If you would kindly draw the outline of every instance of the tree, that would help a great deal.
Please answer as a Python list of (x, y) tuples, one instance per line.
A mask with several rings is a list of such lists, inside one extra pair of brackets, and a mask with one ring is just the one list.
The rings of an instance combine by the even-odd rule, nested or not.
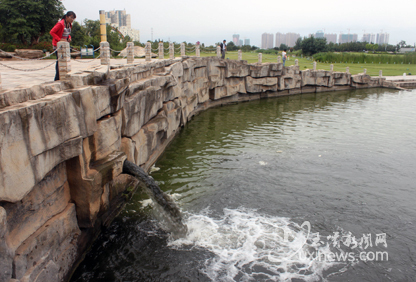
[(26, 45), (29, 41), (32, 45), (39, 43), (39, 38), (46, 33), (50, 31), (63, 14), (64, 7), (60, 0), (39, 0), (35, 1), (31, 0), (0, 0), (0, 23), (3, 27), (0, 31), (0, 35), (3, 40), (10, 43), (19, 41)]
[(85, 28), (81, 26), (78, 22), (74, 21), (73, 24), (71, 32), (71, 37), (72, 39), (71, 44), (77, 46), (83, 47), (83, 46), (88, 44), (89, 39), (85, 32)]
[(91, 20), (85, 19), (84, 22), (84, 33), (86, 34), (88, 38), (88, 42), (83, 45), (92, 45), (95, 47), (93, 48), (98, 48), (100, 45), (101, 40), (100, 29), (100, 21), (98, 20)]
[(231, 41), (227, 43), (226, 46), (227, 51), (233, 51), (238, 49), (238, 47)]
[(287, 49), (285, 50), (289, 49), (288, 46), (282, 43), (279, 48), (280, 50), (284, 50)]
[(326, 38), (317, 38), (317, 39), (312, 36), (313, 37), (306, 38), (306, 37), (303, 39), (301, 44), (302, 52), (307, 55), (313, 55), (313, 54), (326, 51)]
[(301, 50), (301, 48), (302, 38), (299, 37), (296, 41), (294, 48), (294, 50)]

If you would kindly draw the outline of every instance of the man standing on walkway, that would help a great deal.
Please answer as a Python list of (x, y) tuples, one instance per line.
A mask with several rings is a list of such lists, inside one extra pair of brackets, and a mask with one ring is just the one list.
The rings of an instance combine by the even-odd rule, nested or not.
[(287, 58), (286, 49), (284, 49), (284, 51), (282, 53), (283, 66), (285, 66), (285, 62)]
[(226, 46), (226, 40), (223, 40), (223, 43), (220, 44), (221, 48), (221, 54), (222, 54), (221, 58), (223, 59), (225, 58)]

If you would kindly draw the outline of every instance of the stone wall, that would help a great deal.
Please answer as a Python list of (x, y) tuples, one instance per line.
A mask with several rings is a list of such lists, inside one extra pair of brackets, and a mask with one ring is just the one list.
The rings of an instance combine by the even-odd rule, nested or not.
[(122, 173), (122, 164), (126, 159), (148, 170), (179, 130), (194, 114), (211, 107), (233, 102), (295, 94), (372, 87), (390, 87), (384, 79), (338, 72), (306, 70), (300, 71), (297, 66), (285, 67), (278, 63), (248, 64), (244, 61), (221, 60), (215, 57), (197, 58), (186, 57), (141, 64), (112, 67), (110, 71), (106, 69), (73, 74), (66, 80), (0, 93), (0, 281), (46, 281), (67, 280), (84, 252), (103, 226), (108, 225), (122, 207), (128, 194), (137, 186), (137, 181)]

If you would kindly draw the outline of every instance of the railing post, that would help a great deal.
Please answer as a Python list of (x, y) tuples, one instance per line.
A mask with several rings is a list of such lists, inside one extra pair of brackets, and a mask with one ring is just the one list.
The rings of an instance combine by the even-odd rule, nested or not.
[(100, 20), (100, 28), (101, 38), (101, 42), (106, 42), (107, 40), (106, 29), (105, 12), (104, 10), (99, 10)]
[(349, 73), (349, 67), (346, 67), (346, 73)]
[(185, 52), (185, 43), (181, 43), (180, 47), (181, 51), (181, 56), (184, 57), (186, 53)]
[(241, 61), (242, 59), (242, 50), (238, 50), (238, 60)]
[(364, 74), (368, 73), (367, 72), (367, 69), (364, 68)]
[(145, 47), (145, 61), (151, 61), (151, 44), (150, 42), (146, 42)]
[(281, 62), (281, 56), (278, 56), (277, 59), (277, 63), (280, 64)]
[(106, 42), (100, 42), (100, 50), (101, 54), (100, 58), (101, 62), (101, 65), (110, 65), (110, 50), (109, 43), (105, 41)]
[(61, 41), (57, 43), (58, 53), (57, 51), (58, 59), (58, 63), (59, 77), (61, 80), (67, 78), (70, 71), (71, 71), (70, 60), (70, 46), (69, 42), (62, 42)]
[(379, 70), (379, 76), (381, 79), (382, 75), (382, 70)]
[(163, 42), (159, 42), (159, 59), (164, 59), (164, 48), (163, 44), (164, 46)]
[(169, 43), (169, 51), (170, 59), (174, 59), (174, 45), (173, 43)]
[(132, 42), (128, 42), (127, 45), (127, 64), (130, 64), (134, 63), (134, 43)]
[(200, 57), (200, 45), (198, 44), (196, 44), (196, 57)]
[(330, 66), (330, 70), (332, 73), (334, 69), (334, 65), (332, 63)]
[(295, 59), (295, 66), (299, 66), (299, 64), (298, 61), (299, 63), (298, 59)]
[(258, 56), (258, 63), (261, 64), (262, 62), (262, 53), (259, 53)]
[(313, 63), (313, 70), (316, 71), (317, 67), (317, 63), (315, 60)]
[(221, 48), (218, 44), (217, 49), (217, 57), (220, 58), (221, 56)]

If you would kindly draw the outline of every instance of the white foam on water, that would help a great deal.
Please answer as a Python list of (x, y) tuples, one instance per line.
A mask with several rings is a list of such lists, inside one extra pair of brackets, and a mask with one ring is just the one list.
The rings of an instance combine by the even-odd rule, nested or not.
[[(185, 220), (188, 227), (187, 237), (169, 241), (169, 247), (177, 249), (201, 248), (211, 252), (216, 255), (204, 262), (203, 272), (214, 281), (290, 281), (293, 277), (307, 281), (324, 281), (323, 271), (338, 263), (317, 260), (307, 256), (308, 249), (318, 249), (308, 241), (308, 231), (297, 224), (286, 218), (274, 216), (263, 215), (254, 210), (240, 208), (238, 209), (224, 209), (224, 214), (218, 218), (211, 217), (208, 209), (203, 211), (199, 214), (189, 214)], [(319, 248), (320, 253), (325, 253), (330, 251), (328, 247)]]
[(152, 199), (146, 199), (138, 202), (142, 205), (142, 209), (147, 208), (145, 207), (149, 206), (153, 207), (154, 205), (154, 203)]

